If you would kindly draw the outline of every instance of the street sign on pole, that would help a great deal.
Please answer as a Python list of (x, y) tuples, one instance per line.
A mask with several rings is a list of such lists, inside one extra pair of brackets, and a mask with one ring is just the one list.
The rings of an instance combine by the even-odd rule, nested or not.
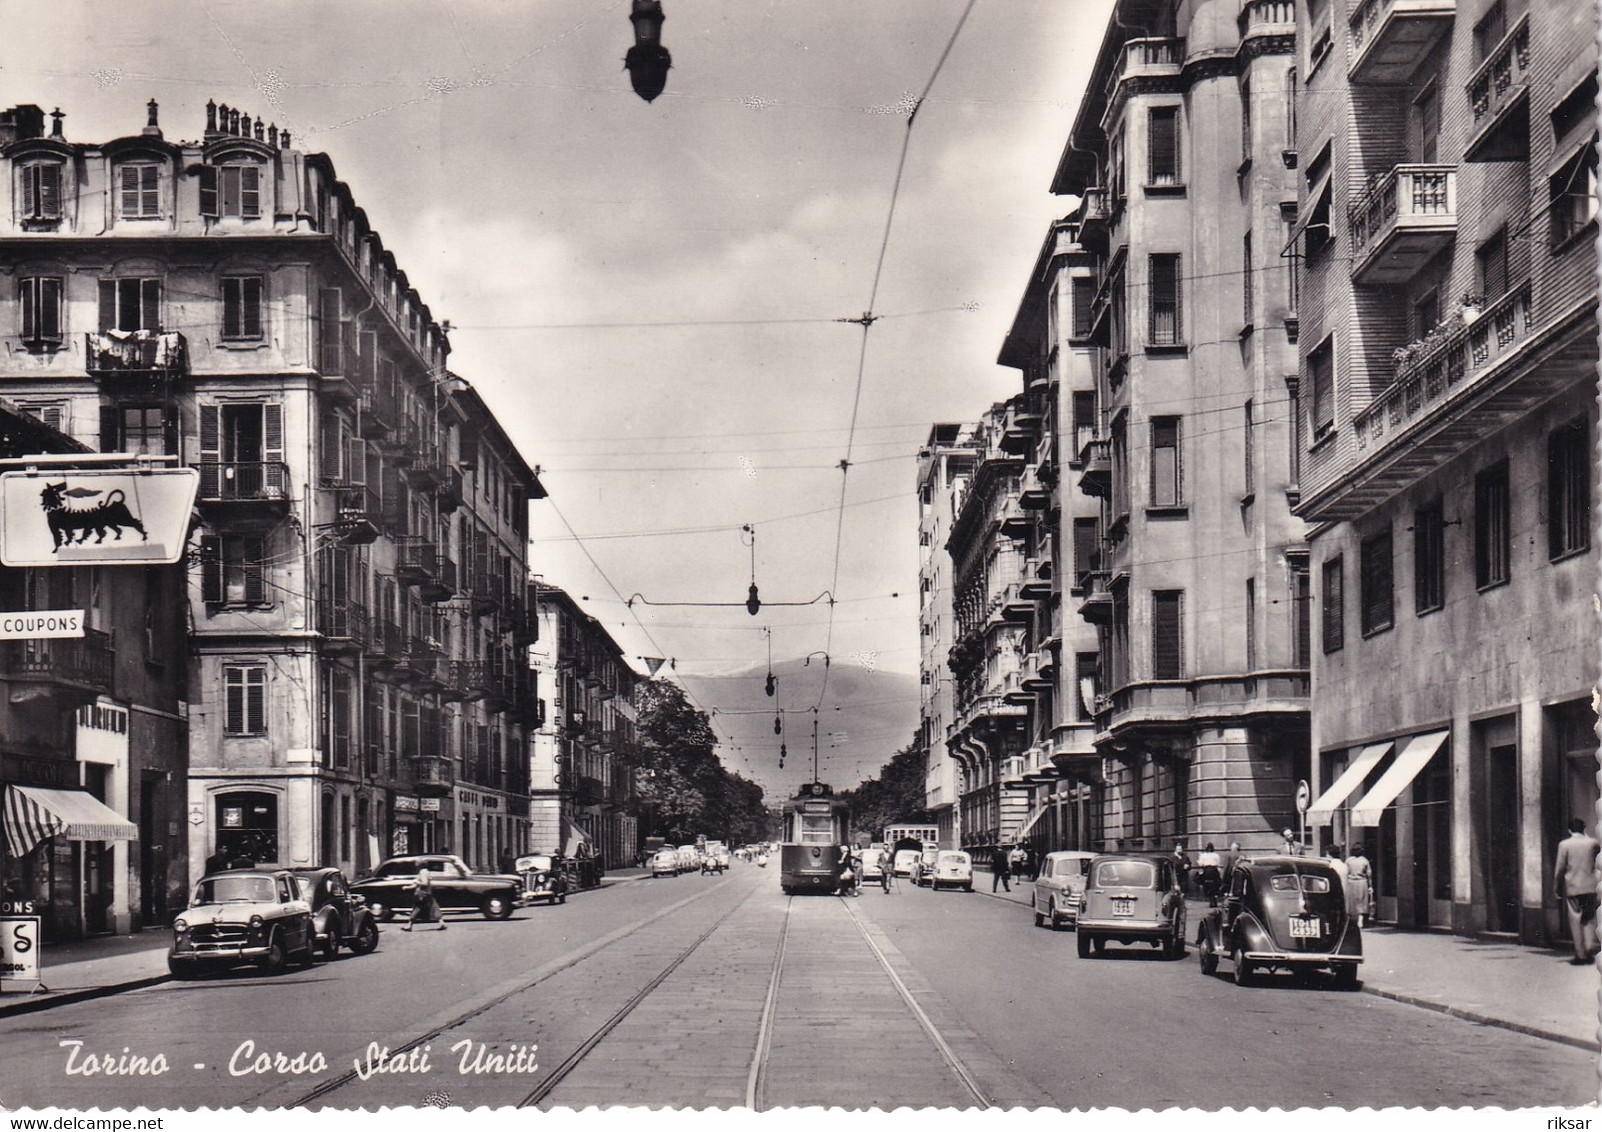
[(11, 567), (41, 567), (63, 565), (170, 565), (182, 560), (199, 482), (199, 472), (191, 468), (159, 468), (132, 470), (58, 468), (0, 473), (0, 565)]
[(1308, 810), (1311, 798), (1309, 783), (1305, 780), (1298, 781), (1295, 799), (1298, 812), (1304, 815)]

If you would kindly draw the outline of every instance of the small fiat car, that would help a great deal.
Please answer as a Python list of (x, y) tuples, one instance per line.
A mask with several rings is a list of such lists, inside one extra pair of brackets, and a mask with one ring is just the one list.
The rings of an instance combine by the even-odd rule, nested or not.
[(1236, 984), (1247, 985), (1257, 972), (1288, 971), (1329, 971), (1342, 989), (1355, 989), (1362, 956), (1361, 931), (1348, 916), (1340, 877), (1330, 863), (1320, 859), (1289, 856), (1266, 856), (1235, 861), (1225, 878), (1223, 903), (1203, 916), (1196, 940), (1203, 974), (1213, 975), (1221, 957), (1229, 957)]
[(515, 862), (516, 871), (523, 880), (523, 892), (520, 898), (522, 903), (527, 904), (543, 901), (549, 904), (565, 903), (569, 887), (565, 872), (553, 856), (544, 854), (532, 854), (517, 858)]
[(1076, 923), (1078, 955), (1082, 958), (1101, 955), (1106, 942), (1147, 943), (1160, 948), (1165, 958), (1181, 958), (1185, 953), (1185, 904), (1174, 865), (1170, 857), (1144, 854), (1106, 854), (1093, 857), (1088, 866), (1082, 900)]
[(324, 959), (335, 960), (342, 945), (356, 955), (366, 955), (377, 948), (380, 933), (363, 897), (351, 893), (342, 870), (332, 867), (290, 869), (300, 893), (312, 910), (314, 933), (318, 949)]
[(937, 856), (935, 864), (929, 875), (932, 889), (937, 890), (943, 887), (960, 888), (968, 892), (973, 891), (973, 874), (971, 857), (967, 852), (958, 850), (941, 850)]
[(664, 848), (656, 851), (651, 857), (647, 867), (653, 877), (660, 876), (677, 876), (681, 871), (678, 850), (671, 848)]
[(311, 907), (301, 896), (294, 875), (287, 870), (265, 871), (241, 869), (208, 874), (197, 883), (187, 908), (175, 919), (168, 959), (169, 972), (176, 978), (190, 978), (204, 969), (255, 963), (264, 973), (279, 973), (290, 959), (304, 966), (314, 962), (316, 942)]
[(1033, 888), (1032, 905), (1036, 926), (1049, 926), (1054, 929), (1075, 925), (1079, 914), (1089, 865), (1096, 855), (1092, 852), (1072, 850), (1048, 853), (1043, 859)]
[(899, 877), (908, 877), (912, 875), (914, 866), (920, 859), (921, 855), (918, 850), (908, 849), (901, 849), (894, 852), (892, 862), (892, 867), (895, 875)]

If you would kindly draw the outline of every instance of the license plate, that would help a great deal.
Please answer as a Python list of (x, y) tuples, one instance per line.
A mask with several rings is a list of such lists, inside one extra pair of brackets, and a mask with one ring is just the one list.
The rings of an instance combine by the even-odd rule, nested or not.
[(1132, 898), (1113, 898), (1113, 914), (1119, 916), (1132, 916), (1134, 911), (1134, 902)]
[(1289, 920), (1290, 938), (1319, 938), (1322, 934), (1320, 918), (1315, 917), (1298, 917)]

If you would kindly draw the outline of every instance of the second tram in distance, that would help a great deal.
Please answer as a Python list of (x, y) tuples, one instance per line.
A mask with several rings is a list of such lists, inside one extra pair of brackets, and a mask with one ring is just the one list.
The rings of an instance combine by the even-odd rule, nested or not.
[(784, 893), (809, 892), (833, 893), (837, 889), (840, 872), (840, 847), (848, 843), (850, 835), (850, 815), (847, 803), (834, 798), (828, 785), (815, 781), (804, 787), (800, 794), (786, 802), (784, 810), (783, 839), (781, 850), (781, 885)]

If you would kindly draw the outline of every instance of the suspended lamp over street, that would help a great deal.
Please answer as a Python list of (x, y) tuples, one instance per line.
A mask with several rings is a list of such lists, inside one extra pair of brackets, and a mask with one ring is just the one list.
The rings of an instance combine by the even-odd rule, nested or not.
[(661, 32), (665, 17), (659, 0), (634, 0), (629, 18), (634, 28), (635, 44), (628, 51), (624, 60), (634, 91), (649, 104), (663, 92), (671, 62), (670, 54), (661, 42)]

